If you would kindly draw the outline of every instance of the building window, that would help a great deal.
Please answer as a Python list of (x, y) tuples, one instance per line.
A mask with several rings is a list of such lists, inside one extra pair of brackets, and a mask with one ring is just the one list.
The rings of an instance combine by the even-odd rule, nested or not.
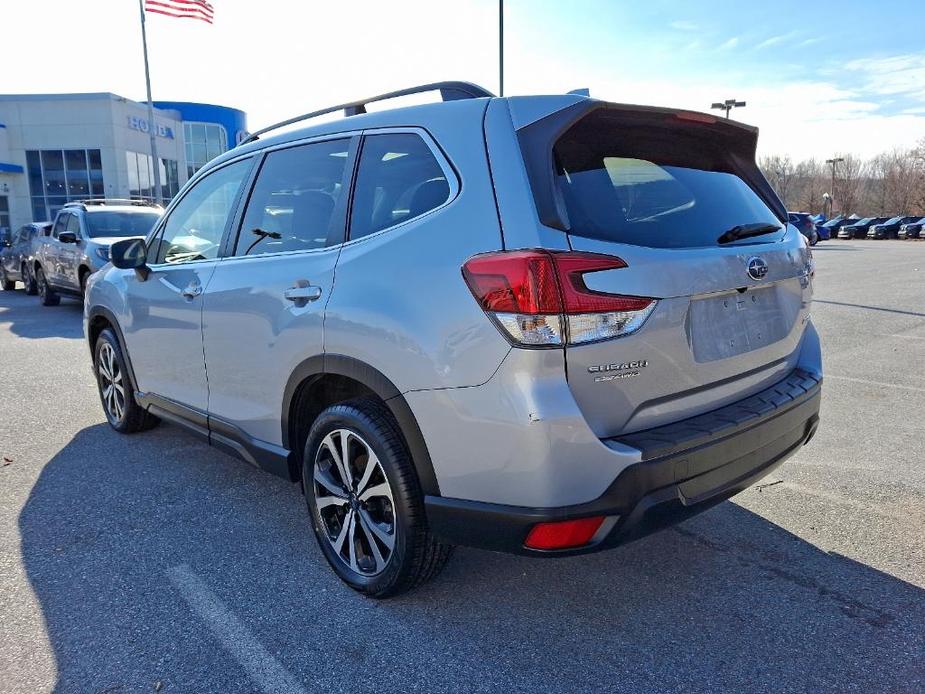
[[(155, 187), (152, 157), (147, 154), (128, 151), (126, 155), (130, 197), (155, 201)], [(159, 171), (162, 197), (164, 201), (170, 201), (179, 191), (178, 164), (176, 160), (160, 159), (160, 167)]]
[(10, 221), (8, 197), (6, 196), (0, 196), (0, 229), (10, 229)]
[(192, 177), (195, 172), (212, 159), (228, 150), (225, 129), (220, 124), (208, 123), (184, 122), (184, 137), (187, 166), (187, 178)]
[(52, 218), (66, 202), (105, 195), (100, 150), (72, 149), (74, 150), (30, 150), (26, 152), (28, 175), (34, 221), (44, 221)]

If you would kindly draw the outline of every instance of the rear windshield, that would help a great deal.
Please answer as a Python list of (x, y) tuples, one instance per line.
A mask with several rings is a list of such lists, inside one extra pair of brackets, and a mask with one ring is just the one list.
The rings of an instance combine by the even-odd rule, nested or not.
[[(599, 110), (589, 115), (570, 128), (554, 145), (554, 155), (558, 181), (568, 215), (571, 234), (633, 245), (667, 248), (713, 246), (724, 232), (738, 225), (762, 223), (782, 226), (772, 211), (736, 172), (737, 163), (715, 138), (709, 137), (701, 127), (668, 127), (663, 123), (622, 123)], [(759, 243), (780, 240), (782, 231), (743, 240), (737, 243)]]
[(113, 211), (97, 211), (87, 213), (85, 218), (88, 233), (91, 238), (112, 237), (121, 237), (146, 236), (160, 217), (160, 213), (152, 211), (125, 212)]

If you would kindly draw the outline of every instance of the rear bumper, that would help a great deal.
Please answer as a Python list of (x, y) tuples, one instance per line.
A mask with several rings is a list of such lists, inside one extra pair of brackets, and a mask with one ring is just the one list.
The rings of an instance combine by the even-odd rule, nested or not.
[[(692, 516), (738, 493), (775, 469), (812, 438), (818, 425), (822, 378), (797, 369), (786, 378), (758, 394), (718, 410), (677, 423), (621, 437), (613, 442), (641, 451), (641, 462), (626, 467), (600, 498), (584, 504), (551, 508), (529, 508), (431, 496), (424, 498), (431, 531), (445, 542), (535, 556), (562, 556), (592, 552), (625, 543)], [(602, 515), (609, 519), (589, 545), (574, 549), (549, 551), (530, 550), (523, 543), (533, 524)]]

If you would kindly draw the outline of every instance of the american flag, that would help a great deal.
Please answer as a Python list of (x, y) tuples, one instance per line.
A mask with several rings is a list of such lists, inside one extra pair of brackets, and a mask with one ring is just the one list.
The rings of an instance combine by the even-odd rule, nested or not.
[(146, 0), (145, 7), (147, 12), (179, 18), (187, 18), (201, 20), (211, 24), (213, 19), (213, 6), (204, 0)]

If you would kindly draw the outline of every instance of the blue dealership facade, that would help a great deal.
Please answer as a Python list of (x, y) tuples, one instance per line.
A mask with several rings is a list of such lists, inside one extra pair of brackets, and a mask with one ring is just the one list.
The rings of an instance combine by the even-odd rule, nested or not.
[(149, 131), (155, 129), (162, 198), (169, 201), (192, 174), (208, 161), (235, 146), (247, 135), (246, 114), (241, 110), (225, 106), (188, 102), (156, 101), (154, 123), (149, 123), (148, 105), (109, 93), (81, 94), (0, 95), (0, 227), (15, 228), (29, 222), (49, 219), (67, 202), (94, 197), (155, 199), (154, 161), (151, 156)]

